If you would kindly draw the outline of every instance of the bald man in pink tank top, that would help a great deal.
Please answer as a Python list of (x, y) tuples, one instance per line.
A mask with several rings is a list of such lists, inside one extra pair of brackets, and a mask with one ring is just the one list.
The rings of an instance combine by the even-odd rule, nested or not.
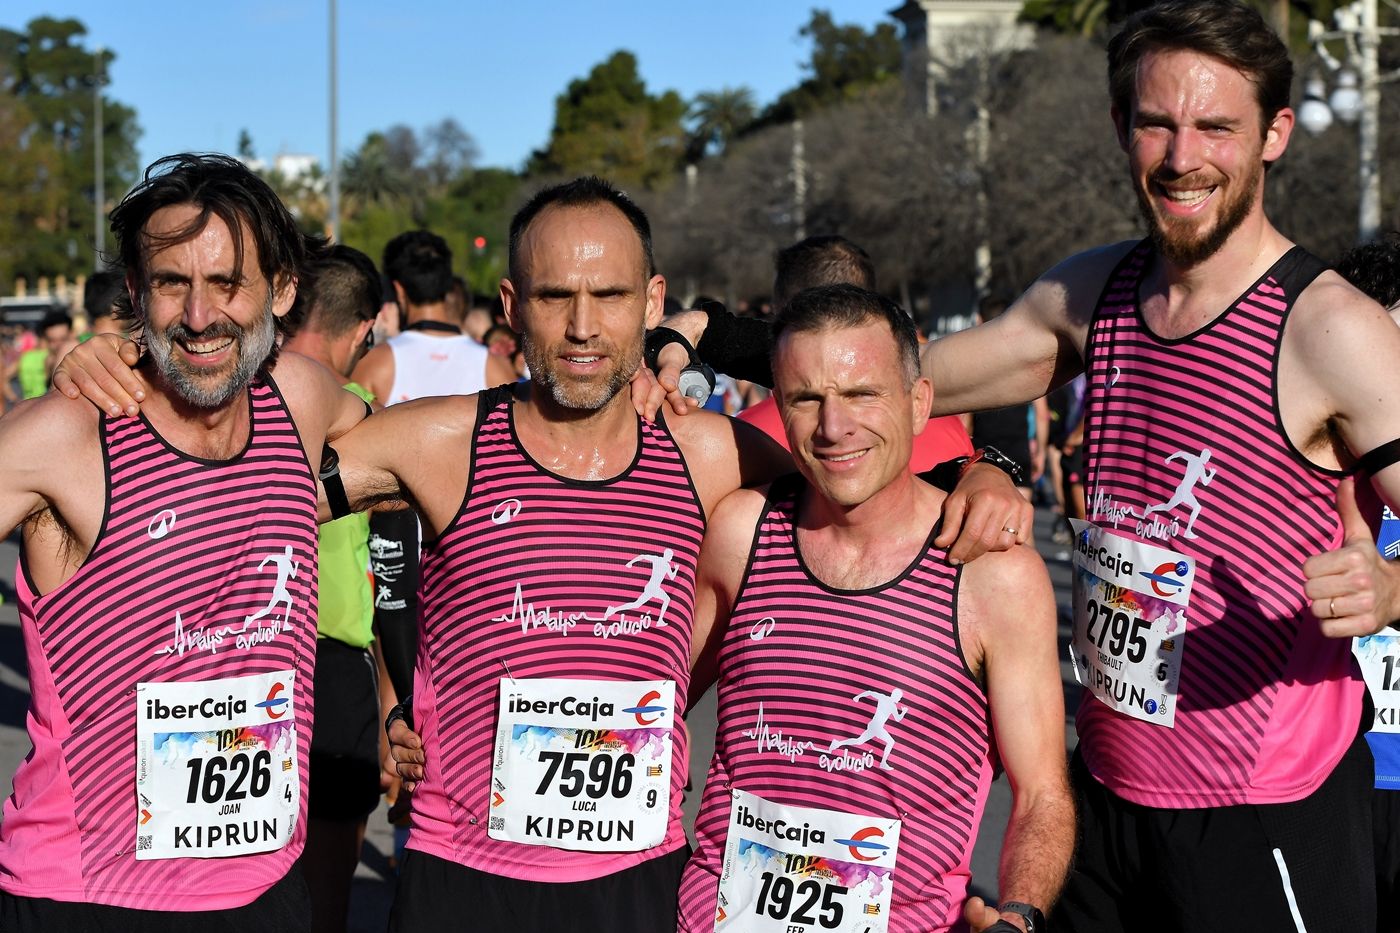
[[(917, 340), (909, 315), (880, 296), (847, 284), (804, 290), (778, 311), (773, 372), (777, 399), (799, 471), (762, 489), (737, 491), (720, 504), (706, 533), (698, 574), (691, 696), (702, 694), (718, 673), (717, 737), (697, 823), (698, 846), (681, 879), (680, 930), (772, 933), (811, 927), (927, 933), (971, 926), (973, 931), (1039, 929), (1063, 882), (1074, 840), (1074, 814), (1066, 773), (1054, 599), (1043, 565), (1032, 549), (1016, 548), (959, 567), (936, 542), (945, 496), (909, 471), (914, 439), (928, 417), (930, 384), (919, 374)], [(968, 897), (971, 851), (996, 767), (1006, 770), (1015, 800), (1002, 847), (998, 906)]]

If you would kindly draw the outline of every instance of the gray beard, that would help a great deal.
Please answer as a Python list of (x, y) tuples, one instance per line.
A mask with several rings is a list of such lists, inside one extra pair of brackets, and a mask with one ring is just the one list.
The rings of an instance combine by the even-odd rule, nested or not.
[[(271, 358), (275, 349), (275, 325), (272, 311), (273, 297), (270, 290), (260, 322), (251, 329), (243, 329), (226, 322), (213, 325), (197, 336), (204, 338), (233, 337), (238, 349), (233, 368), (223, 378), (200, 376), (182, 367), (172, 354), (175, 338), (194, 336), (182, 323), (174, 325), (163, 332), (157, 332), (145, 325), (145, 347), (162, 381), (181, 399), (194, 408), (211, 411), (225, 407), (241, 393)], [(148, 322), (143, 301), (142, 318)]]

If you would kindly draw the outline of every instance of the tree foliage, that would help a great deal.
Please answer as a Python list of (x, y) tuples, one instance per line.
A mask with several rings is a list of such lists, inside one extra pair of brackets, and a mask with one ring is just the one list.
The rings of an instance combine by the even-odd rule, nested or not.
[[(520, 183), (519, 175), (507, 169), (474, 167), (478, 150), (472, 137), (455, 119), (446, 118), (418, 133), (403, 124), (370, 134), (356, 151), (347, 157), (342, 173), (342, 241), (367, 253), (378, 262), (388, 241), (403, 231), (420, 228), (432, 229), (446, 238), (454, 253), (454, 270), (463, 276), (477, 295), (493, 294), (505, 267), (505, 235)], [(479, 250), (473, 245), (477, 237), (484, 237), (487, 245)]]
[[(10, 282), (14, 276), (76, 275), (92, 268), (95, 184), (94, 161), (94, 97), (97, 80), (97, 56), (81, 43), (87, 31), (79, 20), (42, 17), (32, 20), (22, 32), (0, 29), (0, 189), (6, 193), (0, 200), (0, 282)], [(104, 182), (108, 203), (101, 206), (104, 212), (136, 178), (138, 170), (135, 143), (139, 133), (134, 110), (103, 96)], [(105, 50), (100, 57), (104, 76), (116, 54)]]
[(688, 141), (683, 123), (687, 110), (686, 102), (672, 89), (657, 95), (649, 93), (637, 70), (637, 58), (629, 51), (617, 51), (582, 78), (572, 81), (565, 92), (556, 99), (555, 120), (548, 145), (532, 157), (528, 171), (534, 175), (564, 175), (599, 174), (622, 184), (650, 186), (668, 178), (680, 164)]
[(767, 125), (792, 121), (823, 108), (854, 100), (875, 86), (899, 79), (902, 66), (900, 41), (894, 23), (881, 23), (870, 32), (855, 24), (838, 25), (828, 11), (813, 9), (809, 22), (798, 31), (800, 36), (813, 42), (811, 56), (802, 69), (808, 74), (797, 86), (779, 96), (763, 113), (761, 123)]

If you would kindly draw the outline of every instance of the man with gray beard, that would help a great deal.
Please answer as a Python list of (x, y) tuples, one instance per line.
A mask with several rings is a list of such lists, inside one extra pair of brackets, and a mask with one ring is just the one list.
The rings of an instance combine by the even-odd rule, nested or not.
[(316, 629), (316, 463), (324, 440), (363, 417), (363, 406), (319, 366), (291, 353), (278, 360), (274, 340), (314, 251), (269, 187), (233, 158), (183, 155), (160, 160), (111, 215), (129, 292), (125, 313), (148, 350), (132, 377), (144, 405), (140, 420), (119, 418), (52, 393), (22, 404), (0, 420), (0, 527), (24, 529), (19, 604), (32, 688), (27, 726), (33, 749), (16, 772), (0, 825), (0, 928), (7, 931), (124, 930), (296, 931), (310, 927), (306, 889), (296, 868), (307, 824), (304, 787), (312, 715), (310, 691)]

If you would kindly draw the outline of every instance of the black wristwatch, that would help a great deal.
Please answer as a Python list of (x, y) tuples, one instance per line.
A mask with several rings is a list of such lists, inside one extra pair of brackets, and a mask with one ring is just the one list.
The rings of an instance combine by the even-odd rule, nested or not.
[(1016, 914), (1022, 918), (1026, 925), (1027, 933), (1046, 933), (1048, 926), (1044, 915), (1040, 909), (1027, 903), (1011, 901), (1001, 903), (998, 908), (999, 912)]
[(982, 462), (989, 464), (1002, 470), (1009, 475), (1014, 485), (1023, 486), (1029, 484), (1021, 467), (1017, 462), (994, 447), (989, 445), (975, 450), (972, 456), (967, 458), (959, 458), (953, 462), (958, 464), (959, 478), (971, 464)]

